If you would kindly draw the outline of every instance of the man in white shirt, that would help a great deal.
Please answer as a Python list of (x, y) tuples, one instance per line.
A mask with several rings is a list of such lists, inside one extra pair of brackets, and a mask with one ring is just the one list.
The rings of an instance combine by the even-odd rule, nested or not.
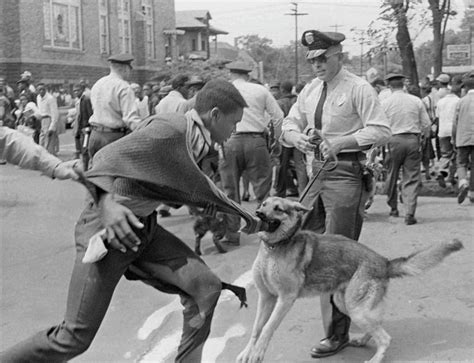
[(387, 195), (387, 204), (391, 207), (390, 216), (398, 217), (397, 198), (397, 184), (400, 168), (402, 171), (401, 191), (403, 198), (403, 202), (406, 208), (405, 224), (412, 225), (416, 223), (415, 214), (421, 178), (421, 136), (429, 137), (431, 123), (424, 104), (420, 98), (404, 92), (403, 83), (405, 76), (398, 74), (390, 74), (386, 77), (393, 94), (381, 103), (390, 123), (392, 136), (388, 144), (389, 150), (386, 159), (389, 168), (386, 185)]
[(135, 128), (141, 121), (135, 101), (135, 95), (128, 81), (131, 75), (133, 57), (129, 54), (118, 54), (108, 58), (110, 70), (110, 74), (98, 80), (91, 89), (91, 101), (93, 109), (93, 114), (89, 121), (92, 129), (89, 141), (89, 153), (92, 158), (96, 152), (104, 146), (122, 137)]
[(172, 89), (158, 104), (155, 108), (155, 114), (175, 113), (177, 112), (184, 113), (181, 110), (187, 101), (188, 92), (188, 88), (187, 83), (190, 78), (186, 75), (180, 74), (173, 78), (171, 82)]
[[(223, 156), (219, 162), (219, 168), (224, 191), (229, 198), (240, 203), (240, 191), (239, 183), (243, 173), (245, 171), (252, 185), (258, 203), (262, 202), (269, 195), (272, 181), (272, 169), (267, 141), (267, 127), (272, 120), (276, 130), (280, 130), (283, 117), (283, 112), (272, 94), (264, 86), (247, 81), (252, 68), (243, 62), (237, 61), (228, 64), (227, 67), (230, 71), (230, 76), (233, 84), (242, 95), (248, 106), (244, 111), (241, 122), (236, 125), (235, 131), (223, 146)], [(240, 235), (238, 231), (240, 227), (240, 217), (226, 215), (227, 231), (225, 242), (234, 245), (239, 245)], [(265, 117), (266, 112), (270, 117)]]
[(38, 95), (37, 96), (37, 104), (39, 111), (42, 116), (41, 122), (40, 145), (47, 149), (51, 154), (56, 155), (58, 154), (59, 150), (58, 123), (59, 115), (56, 99), (47, 91), (44, 83), (39, 83), (37, 86)]
[(437, 178), (441, 186), (445, 186), (444, 178), (447, 177), (451, 184), (455, 186), (456, 160), (456, 153), (453, 146), (452, 139), (452, 132), (453, 124), (456, 114), (456, 106), (460, 98), (455, 94), (460, 91), (461, 86), (458, 84), (453, 84), (449, 93), (438, 101), (436, 109), (436, 116), (438, 119), (438, 133), (441, 155), (439, 162), (440, 170)]
[[(311, 65), (315, 78), (304, 87), (283, 123), (281, 141), (284, 146), (297, 148), (307, 155), (314, 155), (312, 166), (313, 175), (320, 175), (314, 180), (300, 202), (312, 210), (305, 217), (302, 228), (311, 230), (317, 233), (340, 234), (357, 241), (362, 230), (364, 205), (368, 195), (363, 169), (365, 162), (365, 154), (361, 151), (383, 145), (391, 134), (387, 118), (381, 107), (375, 91), (369, 83), (346, 70), (343, 66), (344, 56), (341, 42), (345, 39), (344, 34), (333, 32), (322, 32), (315, 30), (306, 30), (302, 36), (301, 43), (308, 48), (306, 58)], [(312, 358), (320, 358), (333, 355), (349, 345), (349, 328), (352, 321), (335, 304), (331, 294), (322, 294), (320, 298), (321, 313), (325, 336), (311, 351)], [(337, 155), (338, 162), (327, 164), (329, 155)], [(319, 136), (325, 139), (319, 144), (312, 141), (312, 136)]]
[(143, 94), (142, 89), (140, 85), (136, 83), (132, 83), (131, 86), (135, 94), (135, 101), (137, 105), (139, 117), (142, 119), (144, 119), (150, 115), (150, 114), (148, 106), (148, 96)]

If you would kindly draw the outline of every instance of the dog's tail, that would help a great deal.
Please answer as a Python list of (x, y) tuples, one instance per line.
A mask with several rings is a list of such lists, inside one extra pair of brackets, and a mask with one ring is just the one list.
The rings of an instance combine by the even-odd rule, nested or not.
[(222, 290), (226, 289), (232, 291), (239, 299), (241, 303), (240, 307), (248, 307), (247, 302), (246, 290), (245, 288), (230, 284), (223, 282), (222, 283)]
[(389, 278), (398, 278), (406, 276), (415, 276), (437, 265), (446, 257), (452, 253), (464, 248), (460, 240), (455, 239), (450, 242), (445, 242), (438, 244), (417, 252), (407, 257), (401, 257), (389, 261), (388, 270), (388, 274)]

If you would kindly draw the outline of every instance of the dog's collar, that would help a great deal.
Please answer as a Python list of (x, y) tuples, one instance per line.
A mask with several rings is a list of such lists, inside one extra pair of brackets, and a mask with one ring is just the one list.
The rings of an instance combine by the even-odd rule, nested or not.
[(283, 239), (277, 243), (271, 244), (264, 241), (262, 241), (265, 247), (269, 250), (274, 250), (276, 247), (286, 245), (292, 238), (300, 228), (302, 224), (302, 219), (303, 218), (299, 217), (295, 226), (291, 229), (289, 231), (286, 235), (286, 238)]

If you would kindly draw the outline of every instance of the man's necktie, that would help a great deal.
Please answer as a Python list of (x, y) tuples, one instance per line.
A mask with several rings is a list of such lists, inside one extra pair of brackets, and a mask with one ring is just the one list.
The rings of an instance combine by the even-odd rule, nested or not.
[(327, 93), (327, 83), (323, 81), (323, 87), (322, 89), (320, 98), (315, 112), (314, 123), (315, 127), (318, 131), (322, 129), (322, 118), (323, 106), (326, 99)]

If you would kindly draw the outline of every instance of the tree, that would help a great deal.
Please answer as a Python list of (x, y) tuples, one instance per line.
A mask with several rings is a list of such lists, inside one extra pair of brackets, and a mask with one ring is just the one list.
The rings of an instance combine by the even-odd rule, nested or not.
[(443, 60), (442, 55), (445, 35), (447, 23), (450, 15), (455, 15), (456, 12), (451, 11), (451, 1), (449, 0), (428, 0), (429, 5), (432, 15), (433, 43), (433, 60), (434, 76), (439, 75), (442, 71)]
[(418, 75), (413, 45), (408, 28), (408, 24), (409, 20), (407, 14), (410, 8), (410, 0), (385, 0), (382, 6), (382, 19), (396, 23), (397, 29), (396, 38), (400, 53), (402, 64), (403, 73), (408, 77), (412, 84), (418, 85)]
[[(449, 60), (445, 57), (447, 45), (456, 44), (468, 44), (470, 40), (470, 24), (474, 22), (474, 15), (466, 11), (462, 20), (461, 21), (460, 30), (456, 32), (452, 30), (447, 30), (444, 35), (442, 64), (452, 66), (463, 65), (464, 61), (460, 60)], [(431, 74), (431, 67), (433, 63), (433, 50), (434, 48), (432, 39), (422, 44), (415, 50), (418, 67), (418, 71), (420, 75), (426, 75)]]

